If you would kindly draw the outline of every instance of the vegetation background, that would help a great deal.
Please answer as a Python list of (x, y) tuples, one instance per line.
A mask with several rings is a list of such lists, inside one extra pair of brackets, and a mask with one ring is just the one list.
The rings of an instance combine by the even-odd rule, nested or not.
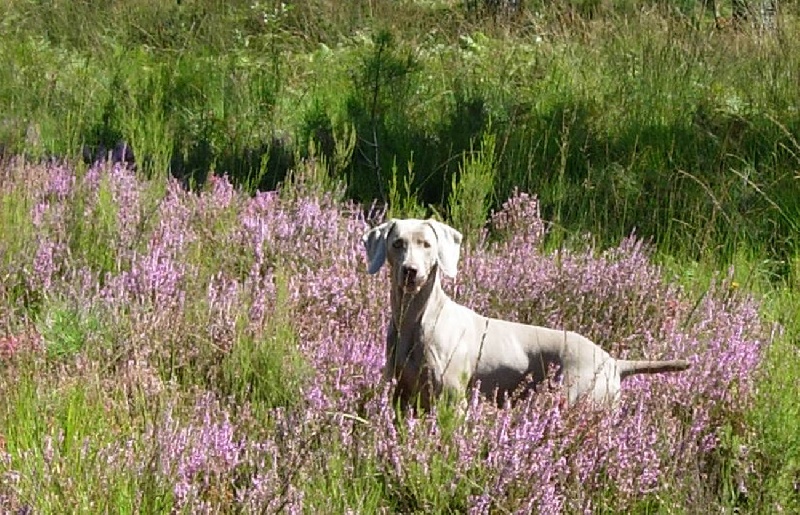
[[(718, 23), (713, 6), (687, 0), (600, 0), (528, 1), (519, 6), (449, 0), (162, 1), (136, 0), (56, 2), (9, 0), (0, 5), (0, 149), (5, 164), (22, 155), (30, 162), (94, 160), (124, 141), (135, 152), (136, 174), (162, 197), (168, 175), (194, 191), (206, 191), (221, 174), (246, 193), (274, 189), (299, 170), (312, 175), (313, 190), (370, 205), (375, 201), (395, 215), (436, 215), (463, 229), (471, 245), (480, 243), (487, 218), (518, 190), (535, 193), (548, 228), (542, 247), (554, 251), (592, 245), (597, 251), (615, 246), (632, 233), (652, 243), (663, 274), (701, 299), (718, 273), (730, 275), (736, 288), (757, 296), (763, 320), (780, 326), (758, 373), (758, 396), (745, 415), (748, 431), (730, 433), (753, 448), (745, 467), (736, 453), (721, 456), (719, 467), (750, 471), (762, 480), (756, 493), (719, 489), (716, 500), (725, 508), (762, 512), (800, 504), (800, 436), (797, 431), (800, 378), (797, 340), (800, 329), (800, 33), (797, 2), (781, 2), (777, 26), (767, 31), (753, 18), (733, 27)], [(0, 425), (0, 437), (18, 435), (14, 455), (45, 444), (11, 429), (20, 410), (32, 409), (50, 380), (17, 381), (21, 369), (56, 375), (68, 366), (59, 359), (79, 359), (98, 320), (6, 287), (6, 332), (11, 336), (29, 321), (41, 332), (57, 327), (56, 360), (9, 366), (3, 385), (5, 419)], [(99, 220), (68, 223), (70, 252), (102, 272), (114, 272), (119, 263), (96, 242), (115, 233)], [(4, 189), (0, 246), (7, 267), (35, 234), (25, 223), (29, 206)], [(235, 358), (268, 374), (280, 366), (244, 349)], [(296, 339), (286, 312), (271, 325), (272, 339)], [(207, 254), (209, 278), (215, 264), (229, 265), (226, 256)], [(230, 394), (248, 389), (220, 371)], [(68, 497), (38, 509), (54, 512), (76, 500)], [(110, 195), (98, 212), (119, 214)], [(64, 415), (85, 401), (65, 398)], [(78, 212), (89, 199), (69, 196)], [(677, 505), (695, 512), (687, 493)], [(168, 366), (161, 374), (175, 378)]]

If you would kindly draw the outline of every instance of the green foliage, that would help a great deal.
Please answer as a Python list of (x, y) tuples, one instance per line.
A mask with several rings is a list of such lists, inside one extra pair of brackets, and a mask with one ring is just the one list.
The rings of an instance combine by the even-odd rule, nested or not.
[(800, 499), (797, 492), (797, 479), (800, 475), (800, 433), (795, 430), (800, 411), (797, 400), (800, 395), (800, 381), (796, 378), (800, 367), (800, 349), (797, 344), (800, 333), (800, 313), (798, 309), (798, 283), (794, 282), (794, 287), (768, 292), (766, 315), (781, 324), (775, 328), (782, 332), (767, 350), (765, 363), (759, 382), (756, 407), (747, 416), (746, 424), (753, 429), (747, 442), (748, 458), (752, 458), (757, 464), (754, 470), (741, 470), (741, 474), (748, 479), (747, 485), (752, 491), (751, 499), (755, 505), (779, 507), (789, 512), (800, 510)]
[(24, 192), (14, 188), (5, 189), (0, 188), (0, 227), (6, 228), (0, 232), (0, 265), (5, 272), (0, 278), (0, 294), (9, 305), (22, 305), (30, 308), (38, 304), (42, 292), (32, 291), (27, 287), (25, 270), (21, 263), (27, 262), (26, 256), (30, 256), (33, 251), (35, 228), (31, 220), (30, 211), (32, 207), (29, 197)]
[(355, 174), (349, 186), (354, 196), (363, 198), (366, 194), (385, 198), (384, 191), (387, 179), (384, 175), (397, 156), (408, 157), (410, 149), (408, 135), (409, 121), (407, 108), (415, 91), (415, 82), (419, 66), (410, 48), (398, 43), (393, 33), (387, 30), (379, 30), (364, 47), (357, 72), (354, 76), (352, 89), (347, 99), (347, 116), (352, 120), (359, 138), (355, 149), (359, 158), (355, 165)]
[[(459, 469), (459, 448), (454, 436), (457, 432), (458, 426), (466, 422), (458, 402), (446, 402), (437, 407), (436, 423), (445, 443), (434, 455), (434, 459), (426, 461), (408, 462), (400, 474), (384, 476), (386, 494), (396, 512), (409, 513), (463, 513), (469, 509), (469, 497), (484, 493), (480, 487), (483, 483), (479, 466), (466, 471)], [(398, 423), (399, 440), (409, 447), (422, 444), (416, 440), (414, 432)]]
[[(345, 125), (340, 130), (335, 129), (329, 116), (315, 103), (311, 110), (306, 113), (302, 134), (306, 135), (306, 141), (305, 145), (306, 153), (305, 160), (312, 162), (318, 161), (318, 168), (320, 172), (326, 172), (317, 178), (323, 180), (319, 186), (324, 190), (332, 193), (336, 192), (337, 197), (343, 193), (338, 191), (347, 184), (348, 172), (353, 156), (357, 141), (357, 135), (353, 126)], [(294, 161), (301, 162), (301, 156), (297, 155)], [(291, 170), (288, 175), (296, 175), (296, 170)]]
[(262, 334), (257, 335), (239, 334), (231, 350), (223, 358), (221, 368), (221, 390), (234, 397), (240, 403), (246, 403), (256, 406), (258, 410), (267, 410), (279, 407), (290, 407), (296, 404), (301, 397), (298, 393), (304, 386), (309, 376), (309, 370), (298, 348), (298, 337), (294, 328), (292, 318), (293, 313), (288, 309), (288, 287), (285, 273), (278, 271), (275, 276), (276, 297), (273, 312)]
[(344, 199), (346, 184), (343, 179), (334, 175), (324, 156), (317, 157), (315, 145), (311, 142), (310, 147), (310, 154), (308, 158), (301, 160), (295, 168), (289, 171), (285, 179), (280, 185), (280, 194), (287, 199), (296, 199), (308, 196), (322, 196), (329, 195), (334, 199)]
[[(782, 6), (784, 28), (777, 35), (714, 31), (711, 13), (689, 2), (649, 1), (647, 9), (628, 1), (577, 0), (565, 3), (529, 2), (517, 18), (470, 16), (462, 2), (434, 1), (393, 2), (316, 0), (294, 2), (126, 0), (106, 3), (13, 1), (0, 4), (0, 101), (0, 156), (23, 153), (32, 158), (80, 156), (82, 145), (110, 148), (123, 139), (135, 149), (140, 173), (161, 179), (171, 173), (200, 189), (210, 173), (224, 173), (249, 190), (281, 186), (284, 199), (323, 193), (388, 203), (389, 215), (423, 217), (430, 211), (444, 213), (472, 241), (491, 210), (516, 187), (539, 195), (544, 218), (554, 222), (550, 245), (589, 231), (606, 246), (631, 233), (654, 240), (669, 270), (698, 289), (720, 268), (733, 265), (735, 285), (771, 299), (765, 317), (779, 324), (759, 384), (757, 405), (725, 443), (728, 454), (720, 457), (723, 502), (744, 511), (796, 511), (800, 452), (796, 427), (797, 369), (800, 190), (796, 69), (800, 69), (796, 4)], [(28, 500), (37, 513), (69, 510), (169, 512), (172, 494), (149, 477), (119, 477), (93, 484), (97, 447), (112, 444), (107, 408), (90, 382), (54, 385), (5, 365), (0, 383), (0, 435), (30, 491), (42, 489), (56, 496)], [(162, 375), (183, 385), (209, 387), (260, 409), (292, 405), (310, 374), (299, 353), (297, 329), (286, 306), (288, 271), (277, 274), (277, 302), (262, 334), (236, 333), (231, 348), (220, 348), (198, 329), (211, 323), (202, 290), (192, 291), (194, 306), (177, 323), (180, 334), (165, 336)], [(5, 309), (33, 318), (46, 347), (45, 359), (64, 367), (106, 340), (103, 320), (28, 285), (37, 236), (31, 217), (34, 202), (0, 178), (0, 291)], [(377, 462), (359, 461), (358, 453), (342, 443), (309, 482), (308, 502), (322, 511), (341, 511), (357, 505), (372, 511), (460, 511), (466, 506), (470, 483), (446, 492), (441, 486), (454, 480), (449, 448), (427, 470), (410, 468), (404, 478), (385, 478)], [(118, 212), (108, 184), (101, 183), (95, 197), (78, 188), (69, 215), (68, 251), (99, 277), (118, 270)], [(218, 269), (244, 279), (255, 258), (230, 253), (224, 226), (234, 223), (228, 212), (207, 225), (216, 236), (189, 248), (199, 284), (205, 287)], [(687, 502), (673, 491), (674, 501), (641, 501), (640, 511), (656, 511)], [(44, 458), (47, 440), (57, 442), (51, 462)], [(738, 498), (741, 477), (750, 489), (746, 500)], [(120, 343), (122, 362), (133, 345)], [(113, 416), (134, 412), (133, 403)], [(141, 427), (153, 417), (142, 412)]]
[(34, 228), (30, 215), (31, 203), (29, 197), (20, 189), (10, 187), (0, 191), (0, 226), (7, 228), (15, 228), (15, 230), (7, 230), (0, 233), (0, 247), (2, 251), (4, 268), (10, 266), (18, 255), (24, 250), (34, 232)]
[(754, 435), (752, 452), (758, 461), (758, 477), (752, 486), (763, 498), (759, 502), (775, 506), (780, 506), (789, 511), (800, 510), (800, 499), (797, 495), (797, 478), (800, 473), (800, 436), (796, 431), (787, 429), (796, 427), (796, 422), (800, 416), (800, 410), (797, 405), (797, 399), (800, 392), (797, 381), (790, 380), (796, 375), (800, 362), (797, 346), (784, 342), (778, 342), (770, 351), (767, 364), (768, 370), (759, 393), (759, 401), (755, 410), (750, 414), (749, 425), (759, 429)]
[(389, 185), (387, 218), (425, 218), (427, 210), (419, 203), (417, 195), (419, 190), (413, 190), (414, 176), (414, 164), (413, 159), (408, 162), (406, 173), (402, 177), (402, 185), (399, 184), (397, 163), (393, 162), (391, 181)]
[(113, 418), (108, 416), (107, 406), (110, 400), (101, 390), (96, 378), (79, 377), (63, 384), (51, 384), (32, 363), (22, 367), (12, 383), (8, 377), (0, 381), (0, 431), (8, 458), (0, 466), (0, 472), (17, 471), (22, 489), (38, 492), (34, 497), (24, 499), (26, 508), (42, 513), (113, 511), (117, 513), (137, 513), (137, 507), (150, 506), (150, 513), (168, 512), (172, 504), (172, 492), (152, 479), (151, 474), (134, 471), (111, 476), (99, 472), (107, 469), (103, 452), (112, 446), (119, 446), (118, 432), (129, 420), (124, 412), (116, 413)]
[(69, 226), (69, 246), (74, 255), (81, 256), (89, 268), (97, 273), (100, 278), (104, 277), (106, 273), (115, 272), (118, 265), (115, 245), (118, 227), (117, 223), (118, 207), (113, 197), (107, 178), (103, 178), (100, 183), (96, 192), (90, 192), (82, 189), (76, 193), (74, 202), (71, 206)]
[(90, 342), (97, 341), (97, 334), (102, 328), (100, 320), (94, 316), (62, 302), (54, 301), (48, 301), (42, 308), (36, 328), (43, 339), (48, 357), (55, 361), (73, 358), (84, 350)]
[[(132, 145), (144, 174), (164, 174), (168, 171), (199, 186), (213, 170), (253, 189), (275, 187), (300, 158), (323, 157), (335, 178), (347, 178), (348, 195), (362, 201), (388, 200), (393, 163), (416, 162), (412, 189), (420, 204), (445, 212), (461, 159), (491, 120), (496, 140), (493, 208), (516, 187), (539, 194), (544, 215), (555, 222), (556, 231), (602, 233), (608, 244), (633, 231), (654, 239), (662, 249), (698, 256), (709, 253), (729, 258), (740, 242), (783, 261), (795, 253), (798, 213), (797, 148), (792, 72), (798, 65), (798, 41), (788, 29), (779, 39), (747, 32), (711, 34), (712, 15), (701, 9), (655, 3), (652, 11), (643, 12), (626, 3), (580, 2), (565, 6), (534, 3), (517, 18), (468, 16), (464, 4), (443, 2), (349, 2), (346, 8), (328, 0), (296, 4), (127, 1), (97, 9), (83, 2), (37, 6), (25, 1), (4, 6), (2, 54), (13, 66), (0, 70), (0, 141), (7, 150), (34, 155), (79, 155), (82, 145), (111, 147), (123, 138)], [(790, 21), (793, 7), (783, 10)]]
[[(308, 504), (316, 513), (344, 513), (353, 508), (365, 513), (377, 513), (386, 509), (386, 487), (380, 473), (380, 465), (372, 457), (353, 451), (340, 441), (336, 430), (329, 436), (328, 444), (335, 450), (320, 461), (315, 469), (317, 473), (308, 479), (308, 487), (305, 492)], [(369, 421), (355, 418), (354, 422), (354, 436), (359, 445), (368, 445), (371, 438), (375, 436)]]
[(454, 226), (459, 228), (468, 243), (474, 242), (487, 219), (492, 202), (495, 171), (495, 136), (488, 132), (483, 135), (479, 149), (463, 155), (463, 161), (459, 169), (458, 177), (453, 176), (450, 194), (448, 199), (449, 217)]

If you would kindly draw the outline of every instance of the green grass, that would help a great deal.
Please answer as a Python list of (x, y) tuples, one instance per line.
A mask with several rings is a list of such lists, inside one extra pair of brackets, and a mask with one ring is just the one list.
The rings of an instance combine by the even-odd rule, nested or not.
[[(171, 503), (171, 492), (150, 481), (146, 466), (142, 475), (133, 471), (113, 476), (96, 472), (104, 470), (104, 451), (118, 443), (116, 437), (142, 422), (119, 408), (110, 416), (109, 408), (115, 404), (119, 407), (122, 391), (117, 389), (110, 399), (97, 374), (73, 369), (74, 378), (53, 384), (40, 368), (32, 367), (22, 371), (13, 388), (3, 383), (3, 400), (0, 404), (0, 422), (9, 456), (13, 456), (9, 467), (20, 472), (17, 487), (24, 491), (37, 492), (35, 496), (22, 500), (22, 505), (39, 513), (62, 513), (68, 511), (83, 513), (101, 513), (109, 510), (119, 513), (136, 513), (135, 506), (143, 506), (137, 499), (143, 499), (155, 512), (167, 512)], [(97, 492), (105, 492), (101, 498)]]
[[(549, 244), (555, 247), (590, 232), (605, 246), (633, 232), (654, 241), (666, 270), (701, 295), (711, 276), (732, 267), (734, 284), (765, 299), (764, 320), (777, 324), (744, 438), (731, 439), (722, 474), (734, 493), (740, 477), (747, 477), (748, 493), (744, 501), (732, 493), (718, 502), (750, 512), (799, 511), (800, 443), (798, 431), (800, 304), (800, 115), (797, 110), (797, 74), (800, 58), (796, 2), (782, 6), (783, 30), (776, 36), (714, 31), (710, 15), (693, 4), (577, 2), (560, 5), (531, 2), (519, 18), (494, 20), (463, 11), (461, 2), (309, 0), (278, 7), (271, 2), (125, 0), (105, 3), (14, 0), (0, 6), (0, 94), (0, 145), (5, 155), (80, 157), (82, 145), (111, 147), (122, 138), (134, 146), (141, 175), (160, 178), (169, 172), (200, 188), (211, 173), (225, 173), (250, 189), (275, 187), (302, 158), (319, 158), (323, 189), (346, 184), (346, 194), (360, 201), (389, 200), (393, 214), (447, 214), (472, 237), (493, 209), (516, 187), (539, 194), (544, 217), (554, 223)], [(0, 379), (0, 432), (28, 491), (42, 490), (42, 498), (25, 500), (40, 514), (63, 510), (134, 512), (148, 498), (147, 512), (169, 512), (172, 494), (151, 475), (97, 478), (98, 452), (116, 430), (148, 422), (166, 398), (113, 388), (112, 407), (100, 396), (102, 371), (75, 371), (75, 381), (56, 385), (38, 373), (43, 367), (68, 366), (94, 343), (114, 351), (113, 367), (135, 354), (125, 342), (114, 341), (113, 321), (82, 315), (68, 303), (29, 288), (22, 262), (35, 248), (29, 201), (0, 178), (0, 273), (16, 278), (2, 293), (4, 306), (17, 311), (20, 326), (33, 319), (47, 349), (47, 360)], [(157, 372), (187, 388), (210, 381), (237, 400), (265, 407), (292, 405), (291, 391), (306, 379), (294, 351), (298, 338), (288, 312), (277, 310), (262, 335), (241, 334), (222, 362), (217, 348), (188, 329), (211, 323), (200, 300), (196, 313), (185, 314), (185, 342), (205, 347), (194, 372), (172, 370), (168, 355)], [(449, 481), (448, 456), (431, 465), (432, 477), (410, 469), (405, 491), (392, 491), (374, 464), (348, 455), (344, 446), (309, 482), (308, 505), (335, 512), (354, 505), (383, 509), (388, 498), (396, 509), (436, 511), (463, 507), (470, 484), (448, 496), (438, 486)], [(111, 191), (101, 186), (98, 197), (74, 204), (67, 244), (93, 271), (108, 272), (119, 266), (114, 248), (117, 213)], [(226, 255), (224, 241), (207, 241), (193, 252), (199, 274), (210, 277), (222, 260), (234, 261), (244, 275), (252, 257)], [(298, 375), (283, 376), (285, 363), (297, 364)], [(742, 448), (747, 448), (747, 470), (740, 469)], [(103, 505), (97, 503), (96, 491), (108, 492)], [(644, 502), (640, 512), (660, 511)]]
[(8, 152), (78, 157), (82, 145), (110, 147), (123, 138), (133, 146), (144, 174), (171, 172), (193, 183), (202, 183), (209, 173), (225, 173), (249, 187), (273, 187), (312, 144), (339, 176), (348, 178), (348, 193), (359, 200), (387, 199), (394, 164), (405, 178), (406, 163), (414, 162), (413, 190), (422, 205), (444, 210), (465, 153), (481, 152), (481, 137), (492, 133), (495, 203), (517, 187), (539, 193), (545, 215), (569, 232), (591, 231), (613, 242), (634, 230), (670, 252), (730, 257), (740, 243), (787, 260), (795, 254), (798, 214), (798, 154), (794, 71), (800, 67), (800, 50), (793, 5), (783, 8), (783, 30), (776, 36), (714, 31), (710, 15), (698, 7), (655, 5), (644, 11), (625, 4), (532, 5), (517, 18), (493, 20), (465, 12), (460, 2), (351, 2), (345, 10), (327, 0), (285, 5), (191, 1), (174, 4), (128, 0), (98, 10), (83, 2), (54, 5), (17, 1), (3, 6), (5, 34), (0, 53), (11, 65), (0, 72), (0, 141)]
[(240, 403), (254, 405), (267, 411), (279, 407), (290, 407), (298, 403), (296, 392), (306, 385), (309, 374), (308, 368), (297, 348), (298, 338), (292, 324), (291, 314), (286, 308), (288, 296), (285, 274), (278, 275), (275, 310), (263, 335), (252, 335), (242, 334), (236, 340), (232, 349), (223, 358), (221, 376), (218, 387), (223, 392), (230, 395)]

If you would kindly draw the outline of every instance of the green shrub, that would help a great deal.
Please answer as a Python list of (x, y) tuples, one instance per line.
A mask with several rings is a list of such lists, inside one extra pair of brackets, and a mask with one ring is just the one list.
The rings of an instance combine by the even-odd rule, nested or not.
[(464, 154), (459, 170), (458, 176), (453, 176), (448, 203), (450, 220), (463, 234), (467, 243), (475, 243), (488, 217), (493, 200), (495, 169), (495, 135), (488, 132), (483, 135), (479, 149)]
[(239, 403), (247, 403), (256, 407), (259, 411), (272, 409), (278, 407), (292, 407), (303, 398), (299, 393), (306, 383), (310, 372), (298, 347), (298, 338), (292, 322), (293, 313), (289, 309), (287, 284), (285, 274), (279, 272), (275, 274), (276, 290), (273, 312), (262, 334), (257, 335), (243, 334), (238, 335), (231, 349), (223, 358), (221, 368), (221, 391), (235, 397)]

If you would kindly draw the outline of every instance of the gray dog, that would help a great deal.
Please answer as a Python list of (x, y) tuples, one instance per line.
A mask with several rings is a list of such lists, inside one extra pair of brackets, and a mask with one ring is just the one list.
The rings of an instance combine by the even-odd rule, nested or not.
[(484, 317), (450, 299), (441, 287), (440, 272), (449, 278), (456, 275), (462, 236), (457, 230), (435, 220), (393, 219), (370, 230), (363, 237), (368, 260), (368, 272), (375, 275), (387, 260), (391, 270), (391, 318), (387, 336), (385, 376), (397, 380), (396, 398), (404, 405), (418, 401), (422, 409), (428, 409), (435, 398), (443, 395), (463, 400), (468, 386), (479, 384), (481, 393), (500, 402), (521, 387), (533, 387), (545, 381), (550, 370), (555, 370), (566, 388), (569, 403), (573, 404), (585, 395), (597, 403), (611, 403), (619, 397), (621, 379), (634, 374), (683, 371), (690, 366), (685, 360), (645, 361), (617, 360), (585, 337), (573, 332), (528, 325)]

